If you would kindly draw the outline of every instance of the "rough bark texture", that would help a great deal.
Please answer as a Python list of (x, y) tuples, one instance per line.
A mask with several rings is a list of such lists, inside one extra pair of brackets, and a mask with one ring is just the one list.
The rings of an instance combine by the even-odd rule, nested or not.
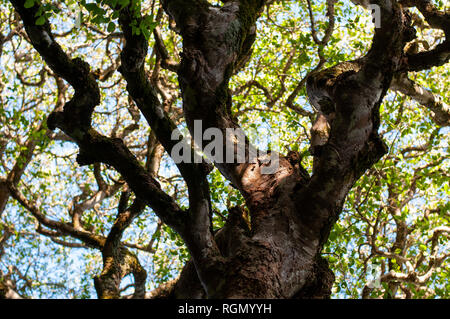
[[(51, 68), (75, 88), (75, 96), (65, 106), (63, 111), (53, 113), (48, 120), (49, 128), (59, 127), (81, 147), (78, 162), (82, 164), (105, 162), (118, 170), (138, 198), (138, 206), (149, 205), (164, 222), (178, 232), (187, 244), (192, 256), (176, 283), (159, 288), (151, 297), (216, 298), (329, 298), (334, 276), (320, 252), (340, 214), (346, 195), (357, 179), (386, 153), (387, 149), (377, 132), (379, 125), (379, 106), (389, 87), (394, 74), (406, 68), (415, 69), (422, 67), (415, 56), (404, 57), (404, 44), (415, 37), (407, 14), (395, 0), (370, 1), (381, 7), (381, 28), (376, 29), (371, 49), (366, 56), (311, 74), (307, 81), (307, 90), (310, 101), (319, 112), (320, 123), (313, 127), (320, 135), (319, 142), (313, 144), (314, 164), (313, 176), (309, 176), (294, 153), (279, 157), (279, 166), (275, 174), (263, 174), (262, 169), (267, 165), (266, 158), (249, 155), (246, 163), (215, 163), (221, 172), (244, 195), (251, 222), (247, 223), (240, 208), (231, 209), (226, 226), (214, 235), (211, 230), (211, 205), (206, 177), (209, 170), (206, 164), (178, 164), (179, 169), (188, 187), (190, 208), (185, 212), (161, 189), (156, 181), (137, 161), (121, 140), (101, 136), (90, 127), (90, 119), (93, 109), (100, 102), (99, 88), (87, 64), (79, 59), (70, 60), (52, 37), (49, 24), (36, 26), (33, 19), (36, 8), (24, 9), (24, 1), (12, 0), (22, 18), (30, 40)], [(231, 95), (228, 88), (230, 78), (248, 59), (256, 33), (256, 21), (265, 3), (261, 0), (224, 1), (224, 6), (215, 7), (203, 0), (164, 0), (163, 5), (166, 12), (175, 21), (183, 39), (182, 64), (176, 68), (182, 94), (184, 114), (189, 128), (193, 134), (194, 120), (202, 120), (203, 129), (218, 128), (224, 132), (228, 128), (239, 128), (231, 115)], [(170, 140), (170, 134), (175, 126), (162, 108), (151, 82), (145, 76), (144, 64), (148, 43), (142, 35), (133, 35), (130, 26), (133, 18), (142, 18), (127, 8), (122, 10), (119, 19), (126, 41), (122, 54), (120, 71), (127, 82), (127, 90), (147, 120), (157, 138), (169, 153), (176, 142)], [(120, 247), (120, 237), (126, 226), (139, 211), (136, 206), (127, 211), (120, 211), (110, 236), (100, 243), (104, 259), (104, 270), (95, 283), (101, 298), (118, 297), (118, 287), (124, 274), (133, 272), (137, 283), (146, 275)], [(428, 58), (426, 63), (440, 65), (448, 56), (448, 44), (438, 48), (439, 61)], [(436, 26), (445, 18), (418, 1)], [(145, 293), (136, 286), (137, 298)]]
[[(223, 232), (229, 232), (219, 246), (226, 262), (223, 279), (212, 293), (207, 290), (207, 296), (233, 298), (256, 298), (329, 297), (333, 278), (319, 254), (333, 224), (337, 219), (347, 193), (358, 177), (387, 151), (377, 134), (378, 124), (378, 107), (388, 88), (393, 74), (400, 63), (404, 44), (411, 39), (411, 31), (406, 18), (399, 7), (393, 4), (382, 3), (384, 11), (383, 27), (375, 35), (373, 47), (366, 57), (312, 75), (308, 82), (309, 96), (314, 105), (330, 122), (330, 135), (315, 153), (317, 159), (313, 177), (305, 176), (300, 163), (292, 163), (288, 157), (281, 157), (279, 170), (273, 175), (262, 175), (260, 162), (239, 165), (217, 164), (222, 173), (244, 194), (251, 216), (251, 226), (248, 230), (232, 217)], [(183, 60), (178, 72), (184, 99), (184, 108), (188, 123), (192, 127), (193, 120), (200, 119), (209, 127), (235, 127), (228, 111), (229, 96), (227, 85), (234, 68), (245, 54), (254, 37), (254, 24), (263, 2), (253, 1), (228, 1), (221, 9), (211, 8), (201, 1), (192, 1), (189, 6), (198, 6), (191, 15), (182, 14), (179, 10), (182, 6), (178, 1), (165, 1), (165, 9), (177, 22), (182, 33), (184, 43)], [(210, 278), (199, 278), (203, 282)]]

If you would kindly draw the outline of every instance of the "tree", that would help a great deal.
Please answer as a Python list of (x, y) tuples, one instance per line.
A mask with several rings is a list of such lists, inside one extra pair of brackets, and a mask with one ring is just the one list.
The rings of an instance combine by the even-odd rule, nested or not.
[[(102, 270), (93, 280), (99, 298), (135, 297), (220, 298), (329, 298), (338, 273), (338, 286), (346, 296), (379, 297), (448, 297), (447, 272), (449, 221), (446, 125), (450, 123), (448, 97), (438, 97), (446, 91), (448, 74), (450, 18), (442, 4), (424, 0), (353, 1), (352, 5), (330, 0), (321, 3), (250, 0), (208, 1), (204, 0), (128, 1), (106, 0), (91, 2), (42, 2), (34, 0), (11, 0), (2, 15), (1, 51), (7, 52), (12, 64), (2, 66), (6, 73), (15, 74), (18, 80), (2, 79), (2, 107), (1, 155), (6, 154), (0, 185), (0, 212), (8, 211), (15, 221), (2, 223), (1, 251), (13, 237), (33, 237), (27, 243), (36, 244), (36, 233), (58, 245), (46, 245), (46, 253), (68, 248), (92, 248), (102, 253)], [(164, 283), (150, 293), (146, 293), (147, 270), (141, 265), (140, 252), (156, 253), (155, 241), (181, 247), (171, 259), (186, 261), (178, 278)], [(37, 284), (46, 293), (53, 284), (23, 272), (9, 256), (7, 271), (2, 271), (1, 294), (6, 297), (22, 297)], [(250, 135), (231, 134), (229, 130), (260, 133), (270, 127), (279, 129), (277, 140), (263, 146)], [(177, 160), (181, 157), (197, 158), (194, 144), (205, 144), (215, 136), (215, 148), (197, 161)], [(376, 28), (361, 30), (369, 15), (361, 8), (373, 9)], [(189, 143), (177, 129), (187, 128), (194, 142)], [(368, 280), (376, 264), (380, 273), (374, 282)], [(131, 296), (123, 279), (133, 275)], [(165, 266), (163, 277), (172, 277), (175, 271)], [(77, 298), (87, 294), (87, 289), (70, 293)], [(432, 122), (418, 104), (432, 112)], [(231, 153), (233, 160), (221, 160), (219, 156)], [(237, 160), (240, 149), (245, 150), (244, 160)], [(73, 158), (73, 143), (78, 147), (75, 164)], [(336, 30), (337, 24), (346, 25), (347, 31)], [(355, 276), (353, 281), (346, 281), (347, 272)], [(34, 222), (37, 231), (24, 228)], [(366, 18), (352, 14), (356, 9)], [(20, 50), (32, 47), (33, 53)], [(61, 180), (65, 186), (54, 186)]]

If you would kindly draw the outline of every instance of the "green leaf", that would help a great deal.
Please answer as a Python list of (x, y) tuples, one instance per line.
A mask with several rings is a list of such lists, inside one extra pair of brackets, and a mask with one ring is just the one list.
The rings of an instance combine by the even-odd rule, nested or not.
[(39, 17), (36, 21), (36, 25), (44, 25), (46, 21), (45, 16), (44, 17), (43, 15)]
[(116, 29), (116, 26), (114, 22), (109, 22), (107, 29), (107, 31), (111, 33), (112, 32)]
[(131, 0), (118, 0), (118, 4), (121, 6), (121, 10), (122, 9), (127, 6), (129, 5), (130, 1)]
[(94, 3), (86, 3), (84, 6), (88, 11), (94, 13), (99, 9), (97, 5)]
[(141, 28), (142, 33), (146, 39), (146, 40), (150, 40), (149, 39), (151, 35), (151, 34), (147, 28)]
[(34, 0), (26, 0), (24, 4), (25, 9), (26, 8), (30, 8), (34, 6)]

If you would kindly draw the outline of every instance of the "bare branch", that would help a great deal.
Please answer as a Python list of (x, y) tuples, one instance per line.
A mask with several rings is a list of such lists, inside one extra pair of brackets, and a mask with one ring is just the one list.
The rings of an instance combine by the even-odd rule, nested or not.
[(412, 98), (422, 105), (430, 109), (433, 113), (433, 119), (437, 125), (442, 126), (450, 126), (450, 106), (442, 101), (430, 91), (417, 84), (413, 81), (408, 78), (406, 74), (402, 73), (394, 76), (390, 89), (398, 91)]

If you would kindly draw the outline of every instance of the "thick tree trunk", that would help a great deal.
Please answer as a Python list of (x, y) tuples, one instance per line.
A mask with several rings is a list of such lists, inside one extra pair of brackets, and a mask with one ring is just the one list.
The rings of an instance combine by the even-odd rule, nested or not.
[[(379, 122), (378, 108), (385, 94), (402, 55), (403, 46), (410, 38), (408, 25), (400, 8), (391, 3), (387, 5), (383, 2), (383, 27), (376, 32), (372, 49), (365, 57), (357, 61), (343, 63), (327, 70), (311, 75), (307, 87), (310, 100), (328, 122), (330, 128), (321, 144), (314, 148), (314, 172), (310, 178), (300, 163), (289, 156), (281, 158), (276, 174), (266, 175), (260, 172), (264, 165), (258, 157), (243, 164), (215, 163), (224, 176), (243, 194), (251, 217), (249, 229), (238, 212), (232, 212), (229, 222), (215, 238), (224, 260), (220, 265), (220, 281), (213, 277), (218, 273), (203, 274), (199, 277), (208, 297), (231, 298), (324, 298), (330, 296), (334, 276), (320, 255), (332, 226), (336, 222), (348, 192), (356, 180), (387, 151), (377, 133)], [(189, 6), (197, 8), (188, 15), (180, 13), (181, 2), (175, 0), (164, 2), (166, 11), (175, 19), (180, 28), (184, 47), (182, 63), (178, 72), (180, 85), (183, 93), (184, 111), (191, 134), (194, 134), (194, 120), (202, 120), (204, 130), (214, 127), (223, 130), (237, 127), (230, 115), (230, 94), (227, 89), (229, 79), (235, 67), (247, 54), (255, 35), (254, 23), (263, 2), (230, 1), (220, 9), (212, 9), (202, 1), (189, 1)], [(175, 296), (196, 297), (203, 295), (196, 290), (190, 296), (182, 287), (193, 287), (196, 279), (188, 264), (173, 292)], [(201, 265), (195, 264), (198, 274)]]
[[(334, 275), (328, 267), (327, 261), (321, 257), (321, 250), (335, 221), (340, 213), (343, 200), (352, 182), (346, 185), (347, 190), (341, 189), (335, 191), (340, 197), (340, 204), (334, 205), (335, 201), (330, 196), (330, 201), (324, 199), (315, 194), (315, 198), (306, 195), (304, 189), (311, 184), (311, 179), (303, 175), (286, 157), (280, 160), (282, 169), (274, 176), (259, 176), (252, 182), (254, 186), (251, 193), (245, 197), (252, 216), (250, 228), (239, 209), (232, 209), (227, 224), (216, 235), (216, 241), (222, 254), (227, 261), (221, 280), (213, 294), (205, 295), (192, 263), (188, 263), (174, 288), (172, 296), (178, 298), (198, 298), (202, 297), (227, 298), (330, 298)], [(383, 148), (377, 156), (383, 155)], [(320, 193), (320, 189), (313, 192)]]

